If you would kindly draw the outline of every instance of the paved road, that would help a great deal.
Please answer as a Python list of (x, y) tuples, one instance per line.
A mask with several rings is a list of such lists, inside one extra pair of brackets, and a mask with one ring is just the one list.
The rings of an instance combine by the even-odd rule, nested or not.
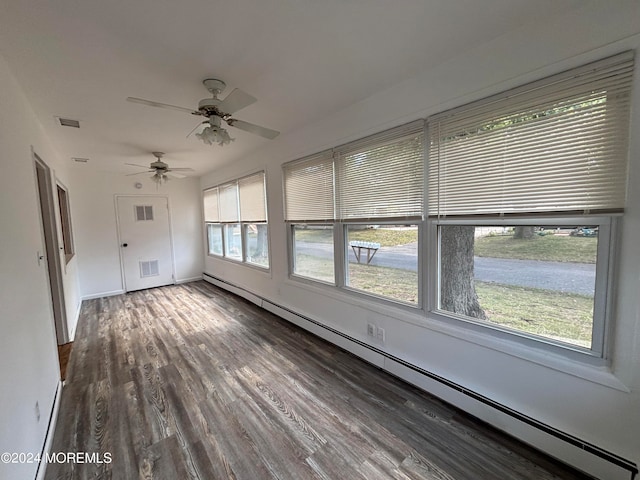
[[(474, 257), (475, 278), (481, 281), (560, 291), (585, 295), (593, 295), (595, 280), (595, 265), (591, 264), (504, 259), (484, 257)], [(400, 247), (381, 247), (371, 261), (371, 265), (399, 268), (417, 272), (417, 244), (411, 244)], [(332, 245), (327, 244), (304, 242), (297, 242), (297, 249), (299, 253), (329, 258), (332, 254)], [(356, 263), (355, 256), (350, 248), (348, 260), (352, 263)]]
[(484, 257), (474, 257), (474, 273), (477, 280), (504, 284), (538, 288), (592, 296), (594, 292), (595, 280), (595, 265), (591, 264), (504, 259)]

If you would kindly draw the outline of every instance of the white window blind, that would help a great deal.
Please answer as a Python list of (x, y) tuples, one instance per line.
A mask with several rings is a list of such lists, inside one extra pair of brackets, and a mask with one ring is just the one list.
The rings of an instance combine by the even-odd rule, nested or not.
[(244, 222), (263, 222), (267, 220), (266, 213), (265, 188), (265, 176), (263, 171), (255, 174), (239, 179), (238, 183), (240, 200), (240, 220)]
[(285, 219), (289, 221), (331, 220), (335, 218), (334, 195), (334, 168), (332, 154), (329, 150), (300, 160), (289, 163), (284, 165), (285, 213)]
[(622, 211), (624, 207), (628, 148), (630, 104), (633, 65), (633, 52), (627, 52), (456, 109), (429, 118), (429, 216), (489, 215), (572, 212), (589, 213)]
[(218, 186), (219, 192), (219, 200), (220, 222), (236, 222), (239, 220), (238, 203), (238, 193), (237, 182), (236, 181)]
[(204, 191), (203, 199), (204, 211), (204, 218), (205, 222), (219, 222), (218, 199), (218, 187), (210, 189)]
[(421, 218), (423, 214), (424, 166), (424, 149), (423, 138), (424, 120), (419, 120), (340, 147), (335, 149), (337, 169), (337, 199), (339, 218), (343, 220), (362, 220), (380, 218)]

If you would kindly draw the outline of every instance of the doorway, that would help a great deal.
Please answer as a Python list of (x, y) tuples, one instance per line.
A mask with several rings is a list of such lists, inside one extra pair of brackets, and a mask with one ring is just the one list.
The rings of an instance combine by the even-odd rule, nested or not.
[(160, 196), (116, 196), (118, 228), (124, 287), (126, 292), (156, 287), (174, 283), (174, 268), (168, 198)]
[(63, 345), (69, 341), (63, 283), (62, 268), (56, 225), (53, 188), (50, 169), (42, 159), (33, 153), (36, 175), (40, 214), (45, 251), (39, 254), (39, 261), (46, 263), (51, 296), (57, 345)]

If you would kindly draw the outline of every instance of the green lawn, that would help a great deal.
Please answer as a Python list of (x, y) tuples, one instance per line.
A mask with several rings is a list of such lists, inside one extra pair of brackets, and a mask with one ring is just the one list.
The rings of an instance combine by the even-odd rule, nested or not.
[(474, 255), (485, 257), (531, 260), (540, 260), (566, 262), (591, 263), (596, 263), (597, 237), (579, 237), (550, 235), (536, 236), (530, 239), (515, 239), (510, 235), (497, 235), (476, 238), (474, 248)]
[(418, 303), (418, 276), (416, 272), (399, 269), (352, 263), (349, 266), (349, 282), (351, 287), (370, 293), (387, 297), (414, 305)]
[[(405, 302), (416, 304), (418, 300), (418, 280), (417, 273), (401, 269), (381, 267), (370, 265), (349, 263), (349, 270), (350, 286), (367, 292)], [(296, 274), (328, 282), (334, 284), (334, 265), (331, 259), (305, 255), (296, 255)]]
[(593, 299), (587, 296), (563, 293), (546, 290), (479, 282), (475, 282), (476, 289), (480, 303), (485, 312), (488, 321), (503, 326), (589, 348), (591, 344), (593, 306)]
[(333, 258), (326, 258), (309, 255), (298, 254), (295, 258), (295, 274), (331, 283), (334, 283), (334, 265)]
[[(393, 246), (404, 245), (417, 241), (417, 228), (402, 228), (398, 229), (386, 228), (379, 228), (375, 229), (351, 230), (349, 233), (349, 241), (364, 241), (378, 243), (382, 246)], [(307, 229), (302, 229), (296, 230), (296, 239), (301, 241), (317, 243), (333, 243), (332, 230), (310, 227)]]

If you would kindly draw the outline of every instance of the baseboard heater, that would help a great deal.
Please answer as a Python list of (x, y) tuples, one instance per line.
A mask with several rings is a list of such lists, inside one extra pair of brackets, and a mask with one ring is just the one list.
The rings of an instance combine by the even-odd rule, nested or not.
[(469, 397), (539, 430), (600, 458), (629, 472), (632, 480), (634, 480), (638, 472), (638, 466), (633, 462), (572, 435), (537, 420), (441, 376), (410, 363), (402, 359), (331, 327), (288, 308), (279, 305), (244, 288), (204, 272), (204, 280), (210, 279), (217, 283), (228, 285), (233, 290), (238, 290), (244, 292), (250, 296), (249, 300), (261, 307), (268, 304), (287, 312), (303, 320), (319, 327), (373, 352), (378, 354)]

